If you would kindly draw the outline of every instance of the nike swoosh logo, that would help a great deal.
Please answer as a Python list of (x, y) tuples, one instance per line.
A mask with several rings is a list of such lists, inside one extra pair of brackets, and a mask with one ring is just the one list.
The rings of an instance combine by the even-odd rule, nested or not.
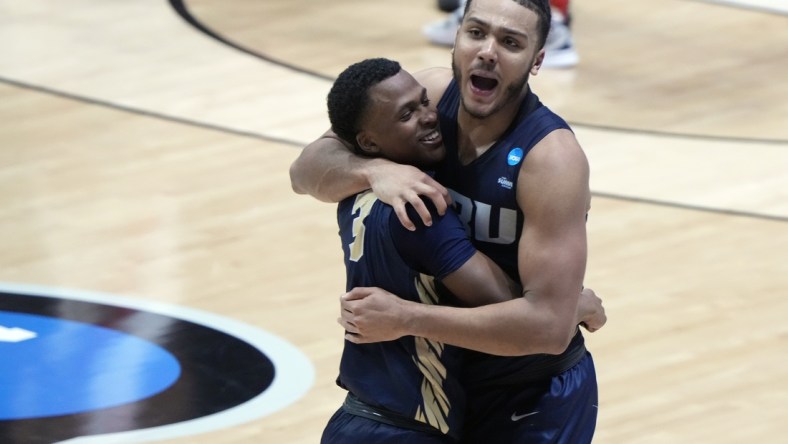
[(514, 422), (519, 421), (519, 420), (536, 414), (540, 412), (536, 411), (534, 412), (528, 413), (521, 415), (517, 415), (516, 412), (512, 414), (511, 419)]

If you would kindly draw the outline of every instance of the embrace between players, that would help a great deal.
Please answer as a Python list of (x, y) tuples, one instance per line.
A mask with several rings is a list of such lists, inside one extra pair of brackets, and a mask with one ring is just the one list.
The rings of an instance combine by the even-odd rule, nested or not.
[(588, 161), (567, 123), (539, 102), (527, 81), (539, 71), (550, 21), (548, 0), (471, 0), (468, 4), (452, 53), (452, 70), (433, 68), (412, 75), (389, 59), (369, 59), (350, 66), (337, 78), (327, 99), (331, 130), (305, 148), (290, 170), (294, 191), (338, 203), (338, 220), (346, 264), (348, 293), (341, 297), (341, 319), (347, 334), (337, 383), (349, 392), (344, 404), (326, 424), (322, 443), (481, 443), (591, 443), (597, 421), (598, 397), (594, 364), (578, 325), (592, 332), (606, 324), (605, 310), (592, 290), (582, 288), (587, 258), (586, 217), (590, 204)]

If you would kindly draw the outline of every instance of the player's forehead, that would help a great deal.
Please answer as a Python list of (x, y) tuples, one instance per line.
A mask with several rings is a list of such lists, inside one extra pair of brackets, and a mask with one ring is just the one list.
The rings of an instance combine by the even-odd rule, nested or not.
[(464, 23), (474, 23), (486, 26), (502, 28), (513, 32), (522, 33), (526, 33), (528, 29), (534, 26), (538, 18), (535, 12), (513, 0), (473, 0), (470, 5), (468, 10), (464, 17)]
[(387, 107), (398, 108), (412, 101), (420, 101), (422, 95), (424, 90), (423, 86), (416, 81), (411, 74), (404, 70), (400, 70), (397, 74), (382, 81), (377, 84), (370, 89), (369, 96), (376, 105), (380, 107)]

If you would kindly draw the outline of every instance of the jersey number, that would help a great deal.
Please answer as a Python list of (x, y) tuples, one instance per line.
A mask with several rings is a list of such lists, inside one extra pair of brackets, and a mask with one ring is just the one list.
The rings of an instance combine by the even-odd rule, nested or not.
[(358, 262), (364, 253), (364, 241), (365, 227), (364, 223), (372, 208), (377, 199), (375, 195), (371, 192), (367, 192), (357, 195), (352, 210), (352, 214), (359, 213), (353, 218), (352, 229), (353, 240), (349, 245), (350, 254), (348, 259), (354, 262)]

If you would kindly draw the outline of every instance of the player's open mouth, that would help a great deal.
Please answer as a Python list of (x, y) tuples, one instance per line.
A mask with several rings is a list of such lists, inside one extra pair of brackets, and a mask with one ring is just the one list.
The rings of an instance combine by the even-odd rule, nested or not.
[(419, 139), (422, 142), (429, 144), (433, 144), (442, 142), (441, 134), (438, 130), (434, 130), (429, 133), (423, 137)]
[(471, 75), (470, 78), (472, 86), (477, 90), (481, 92), (489, 92), (495, 89), (499, 82), (495, 79), (485, 77), (476, 75)]

